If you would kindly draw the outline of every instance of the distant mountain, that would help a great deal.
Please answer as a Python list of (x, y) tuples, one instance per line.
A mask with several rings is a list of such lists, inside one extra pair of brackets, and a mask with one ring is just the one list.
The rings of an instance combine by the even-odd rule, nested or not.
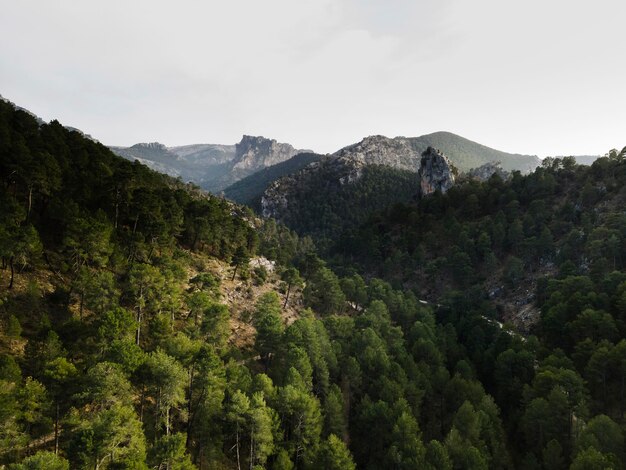
[(194, 183), (211, 192), (217, 193), (239, 180), (267, 167), (284, 161), (301, 152), (289, 144), (280, 143), (275, 140), (257, 136), (250, 136), (244, 135), (241, 141), (235, 145), (199, 144), (171, 147), (158, 143), (144, 143), (136, 144), (130, 147), (110, 147), (115, 153), (130, 160), (137, 160), (153, 169)]
[(162, 172), (174, 177), (179, 177), (185, 181), (191, 181), (206, 189), (215, 180), (225, 176), (228, 172), (229, 163), (235, 158), (235, 145), (198, 144), (179, 147), (169, 147), (157, 142), (152, 143), (141, 143), (128, 147), (110, 147), (112, 151), (118, 155), (130, 160), (136, 160), (156, 171)]
[(488, 162), (501, 162), (502, 168), (506, 171), (518, 170), (524, 173), (532, 172), (542, 162), (537, 156), (531, 155), (513, 154), (493, 149), (465, 138), (449, 132), (436, 132), (424, 136), (408, 139), (418, 153), (425, 151), (427, 147), (431, 146), (440, 150), (449, 157), (453, 164), (462, 172), (466, 172), (473, 168), (477, 168)]
[(585, 165), (589, 166), (593, 164), (597, 159), (601, 157), (601, 155), (582, 155), (578, 156), (574, 156), (574, 159), (575, 157), (577, 163), (581, 165)]
[(513, 154), (493, 149), (449, 132), (438, 132), (418, 137), (400, 137), (390, 138), (383, 136), (373, 136), (367, 137), (360, 142), (346, 147), (334, 154), (338, 156), (350, 156), (361, 160), (367, 164), (381, 164), (417, 172), (421, 155), (429, 146), (438, 149), (448, 157), (456, 168), (462, 172), (467, 172), (471, 169), (480, 167), (486, 163), (500, 161), (503, 169), (507, 171), (520, 170), (523, 174), (532, 171), (540, 164), (541, 160), (536, 156)]

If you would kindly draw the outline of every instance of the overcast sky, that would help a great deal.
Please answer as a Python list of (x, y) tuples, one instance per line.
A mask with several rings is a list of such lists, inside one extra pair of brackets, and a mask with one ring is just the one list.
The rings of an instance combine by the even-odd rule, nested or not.
[(130, 145), (137, 142), (158, 141), (170, 146), (194, 143), (235, 143), (243, 134), (262, 135), (320, 152), (331, 152), (371, 134), (416, 136), (444, 129), (501, 150), (540, 155), (598, 154), (626, 145), (626, 4), (623, 0), (275, 0), (122, 0), (0, 0), (0, 94), (44, 117), (80, 128), (108, 145)]

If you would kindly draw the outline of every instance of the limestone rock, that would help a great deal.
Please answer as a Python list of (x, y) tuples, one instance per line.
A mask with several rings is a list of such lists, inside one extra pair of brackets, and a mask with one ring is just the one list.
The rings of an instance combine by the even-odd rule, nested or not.
[(365, 137), (362, 141), (342, 149), (333, 155), (340, 159), (349, 159), (358, 162), (363, 165), (383, 165), (391, 167), (415, 172), (418, 167), (420, 158), (418, 153), (413, 147), (409, 139), (402, 137), (390, 138), (379, 135)]
[(279, 143), (273, 139), (244, 135), (242, 139), (236, 146), (233, 171), (248, 174), (258, 170), (284, 161), (301, 152), (289, 144), (283, 143)]
[(418, 174), (420, 184), (419, 193), (419, 197), (425, 197), (437, 191), (444, 193), (450, 189), (455, 183), (455, 176), (453, 171), (453, 167), (448, 158), (438, 150), (432, 147), (428, 147), (422, 154)]

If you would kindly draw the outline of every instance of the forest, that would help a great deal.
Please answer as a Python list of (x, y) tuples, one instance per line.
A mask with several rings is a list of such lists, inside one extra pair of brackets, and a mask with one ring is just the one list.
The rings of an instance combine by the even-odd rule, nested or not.
[[(252, 211), (115, 156), (107, 148), (54, 121), (40, 126), (32, 116), (0, 101), (0, 469), (126, 469), (428, 469), (622, 469), (625, 461), (626, 303), (626, 150), (612, 151), (588, 168), (568, 159), (548, 159), (532, 174), (459, 185), (445, 194), (394, 205), (365, 219), (357, 216), (320, 232), (325, 250), (316, 250), (317, 240), (270, 220), (260, 220)], [(244, 295), (264, 287), (247, 314), (253, 333), (249, 345), (234, 342), (232, 294)], [(537, 311), (534, 321), (520, 326), (510, 314), (521, 286), (534, 286), (523, 300)], [(339, 200), (340, 214), (359, 211), (359, 194)], [(250, 263), (261, 256), (274, 262), (275, 272)], [(307, 225), (314, 228), (317, 206), (308, 206)], [(298, 316), (287, 321), (286, 310), (296, 309)]]

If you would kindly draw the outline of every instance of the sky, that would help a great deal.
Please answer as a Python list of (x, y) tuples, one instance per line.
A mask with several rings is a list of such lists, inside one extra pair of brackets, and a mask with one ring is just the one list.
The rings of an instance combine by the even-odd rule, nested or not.
[(332, 152), (372, 134), (417, 136), (445, 129), (499, 150), (543, 156), (601, 154), (626, 144), (626, 38), (624, 23), (626, 4), (623, 0), (299, 0), (54, 0), (0, 0), (0, 94), (47, 120), (54, 119), (79, 128), (109, 146), (158, 141), (170, 146), (198, 143), (236, 143), (243, 134), (260, 135), (323, 153)]

